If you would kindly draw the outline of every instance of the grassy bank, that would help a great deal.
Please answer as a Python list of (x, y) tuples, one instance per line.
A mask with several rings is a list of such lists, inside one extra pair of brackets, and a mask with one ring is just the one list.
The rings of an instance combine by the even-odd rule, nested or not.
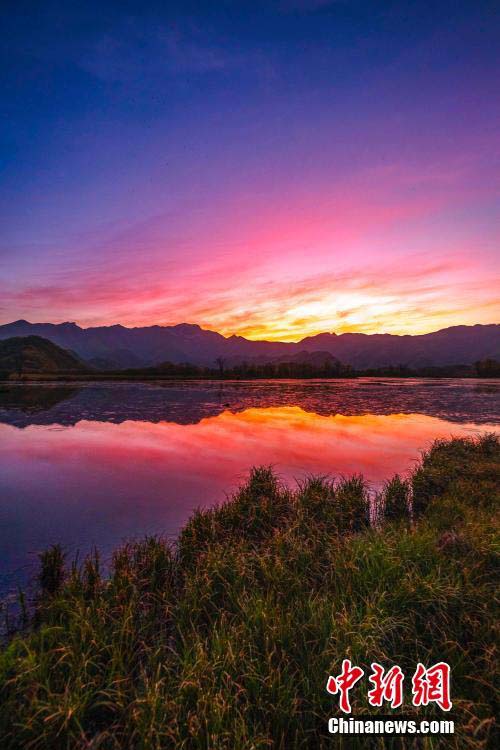
[[(360, 477), (334, 482), (312, 478), (294, 491), (284, 488), (269, 468), (256, 469), (232, 500), (215, 510), (197, 513), (184, 529), (175, 548), (156, 538), (117, 549), (109, 577), (101, 577), (98, 558), (89, 558), (81, 568), (65, 570), (60, 550), (54, 548), (43, 556), (38, 601), (33, 623), (6, 646), (0, 656), (0, 733), (2, 748), (192, 748), (197, 750), (348, 747), (494, 747), (494, 688), (497, 665), (495, 592), (498, 561), (496, 517), (500, 460), (499, 440), (489, 436), (476, 441), (456, 440), (434, 444), (408, 482), (396, 478), (389, 482), (380, 501), (380, 525), (370, 527), (366, 484)], [(324, 691), (328, 674), (338, 674), (344, 656), (369, 672), (371, 661), (400, 665), (406, 674), (404, 714), (455, 719), (456, 735), (448, 737), (361, 739), (327, 735), (327, 719), (337, 713), (338, 700)], [(408, 703), (408, 683), (419, 661), (429, 666), (442, 659), (451, 665), (453, 708), (449, 717), (433, 707), (415, 710)], [(350, 692), (354, 714), (392, 713), (389, 708), (373, 709), (367, 705), (365, 683)], [(412, 496), (414, 517), (408, 514), (408, 497)]]

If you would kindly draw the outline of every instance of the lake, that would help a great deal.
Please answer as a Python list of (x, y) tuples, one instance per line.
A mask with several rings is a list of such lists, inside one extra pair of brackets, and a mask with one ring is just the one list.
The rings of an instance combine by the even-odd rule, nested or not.
[(0, 384), (0, 589), (3, 594), (31, 579), (38, 553), (51, 543), (62, 542), (70, 557), (97, 546), (106, 558), (122, 539), (158, 532), (174, 538), (195, 507), (207, 507), (224, 499), (245, 477), (251, 465), (273, 464), (279, 475), (290, 484), (311, 473), (334, 476), (363, 472), (375, 491), (393, 472), (410, 472), (421, 452), (436, 438), (500, 430), (500, 382), (483, 380), (434, 380), (366, 378), (357, 380), (217, 382), (50, 384)]

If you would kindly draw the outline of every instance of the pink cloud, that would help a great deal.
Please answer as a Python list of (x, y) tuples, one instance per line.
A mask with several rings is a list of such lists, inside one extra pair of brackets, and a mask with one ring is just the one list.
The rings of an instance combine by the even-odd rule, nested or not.
[[(287, 193), (261, 196), (249, 186), (247, 191), (192, 212), (191, 219), (183, 227), (177, 217), (159, 215), (126, 228), (76, 237), (68, 251), (43, 248), (32, 264), (40, 274), (23, 282), (11, 277), (2, 284), (3, 318), (25, 317), (40, 320), (75, 320), (85, 326), (120, 322), (127, 325), (170, 324), (187, 320), (227, 333), (294, 339), (324, 330), (386, 330), (396, 332), (419, 332), (455, 322), (491, 322), (498, 313), (493, 261), (488, 250), (457, 237), (455, 227), (442, 220), (448, 209), (469, 198), (469, 189), (463, 186), (462, 175), (469, 167), (467, 160), (457, 160), (432, 168), (410, 171), (398, 165), (367, 169), (332, 185), (317, 184), (314, 193), (299, 186)], [(442, 222), (436, 232), (435, 220)]]

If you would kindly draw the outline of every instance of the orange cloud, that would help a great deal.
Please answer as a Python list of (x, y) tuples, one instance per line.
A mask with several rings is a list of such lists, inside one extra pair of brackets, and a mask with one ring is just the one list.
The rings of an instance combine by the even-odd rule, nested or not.
[(3, 281), (1, 317), (59, 321), (71, 319), (85, 325), (113, 324), (138, 325), (195, 322), (224, 334), (292, 341), (323, 331), (421, 333), (456, 323), (496, 322), (500, 311), (495, 274), (497, 265), (490, 248), (496, 237), (459, 235), (445, 215), (449, 207), (471, 198), (459, 183), (463, 164), (417, 173), (395, 167), (366, 170), (321, 191), (309, 192), (299, 187), (287, 194), (273, 195), (271, 201), (251, 192), (232, 197), (225, 206), (215, 199), (211, 212), (195, 213), (183, 229), (172, 230), (169, 217), (158, 216), (104, 237), (83, 238), (84, 252), (59, 253), (58, 261), (45, 265), (41, 255), (32, 266), (39, 271), (37, 281)]

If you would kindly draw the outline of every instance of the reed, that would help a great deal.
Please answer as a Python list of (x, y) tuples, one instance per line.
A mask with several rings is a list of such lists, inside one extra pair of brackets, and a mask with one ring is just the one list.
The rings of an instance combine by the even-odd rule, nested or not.
[[(223, 750), (331, 748), (333, 740), (327, 731), (327, 719), (336, 712), (336, 700), (325, 692), (326, 678), (347, 657), (368, 671), (373, 660), (412, 673), (418, 660), (428, 665), (444, 659), (451, 664), (454, 735), (421, 737), (415, 745), (410, 738), (381, 738), (369, 746), (366, 739), (336, 737), (335, 747), (496, 748), (494, 736), (497, 616), (499, 443), (496, 436), (434, 443), (408, 481), (395, 477), (384, 488), (385, 520), (375, 528), (369, 524), (367, 486), (361, 477), (337, 480), (310, 478), (293, 491), (280, 482), (269, 467), (253, 469), (247, 482), (229, 501), (214, 509), (194, 514), (174, 546), (156, 537), (125, 545), (116, 551), (109, 576), (102, 576), (97, 555), (67, 572), (61, 550), (54, 548), (43, 557), (35, 620), (7, 643), (0, 654), (0, 734), (3, 748), (105, 748)], [(366, 689), (351, 693), (354, 714), (376, 714), (366, 701)], [(413, 520), (407, 515), (410, 491), (413, 497)], [(430, 707), (417, 713), (427, 719), (434, 713)], [(406, 702), (404, 715), (418, 712)]]

